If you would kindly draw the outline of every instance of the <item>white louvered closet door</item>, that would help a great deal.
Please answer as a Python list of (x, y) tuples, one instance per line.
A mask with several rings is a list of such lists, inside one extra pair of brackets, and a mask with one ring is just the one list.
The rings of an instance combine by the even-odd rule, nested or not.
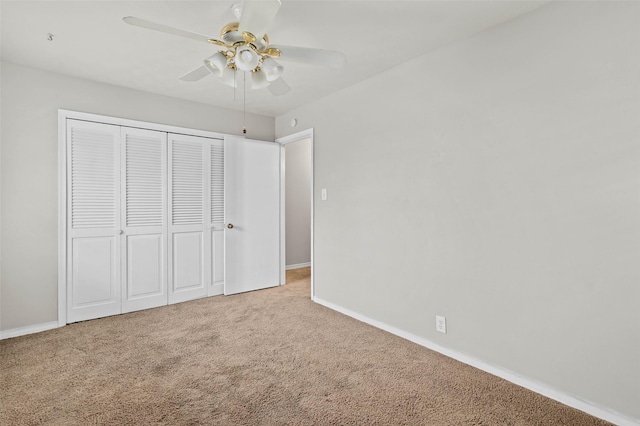
[(66, 128), (67, 134), (67, 285), (67, 319), (69, 323), (117, 314), (121, 312), (120, 287), (120, 152), (120, 127), (74, 120), (68, 120)]
[(122, 197), (121, 222), (123, 226), (122, 251), (122, 312), (129, 312), (168, 304), (167, 287), (167, 214), (167, 167), (166, 162), (167, 136), (164, 132), (122, 127), (121, 132), (121, 191)]
[(210, 223), (211, 245), (211, 284), (208, 291), (208, 296), (220, 295), (224, 293), (224, 240), (225, 236), (224, 232), (225, 206), (224, 177), (224, 140), (211, 140), (210, 145)]
[(210, 181), (210, 139), (192, 136), (168, 134), (169, 152), (169, 224), (168, 228), (169, 242), (169, 303), (176, 303), (201, 297), (207, 296), (211, 279), (211, 246), (210, 215), (211, 210), (209, 193)]

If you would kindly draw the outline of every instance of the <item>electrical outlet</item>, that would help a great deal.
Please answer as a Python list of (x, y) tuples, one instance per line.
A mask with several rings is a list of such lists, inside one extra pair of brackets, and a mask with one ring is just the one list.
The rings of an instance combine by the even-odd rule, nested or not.
[(446, 318), (442, 316), (436, 316), (436, 331), (446, 334)]

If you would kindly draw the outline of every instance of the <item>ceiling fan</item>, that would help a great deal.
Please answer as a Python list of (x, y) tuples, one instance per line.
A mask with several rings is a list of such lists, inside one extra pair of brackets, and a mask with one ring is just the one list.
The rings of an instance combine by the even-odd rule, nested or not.
[(340, 68), (346, 64), (346, 57), (342, 52), (329, 50), (280, 45), (271, 45), (266, 33), (281, 6), (281, 0), (245, 0), (242, 5), (234, 5), (232, 9), (238, 21), (229, 23), (221, 29), (219, 39), (205, 35), (179, 29), (130, 16), (122, 18), (126, 23), (136, 26), (209, 43), (220, 48), (216, 53), (204, 59), (204, 64), (181, 77), (182, 81), (197, 81), (210, 74), (214, 74), (225, 84), (232, 87), (237, 87), (237, 72), (251, 73), (251, 89), (267, 88), (276, 96), (286, 94), (290, 89), (281, 77), (285, 68), (275, 60), (289, 61), (312, 65)]

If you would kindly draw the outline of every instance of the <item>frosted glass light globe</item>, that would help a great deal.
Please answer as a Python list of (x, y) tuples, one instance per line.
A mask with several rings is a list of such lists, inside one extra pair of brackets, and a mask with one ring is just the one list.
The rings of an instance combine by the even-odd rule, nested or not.
[(235, 63), (238, 69), (244, 71), (249, 71), (253, 70), (257, 66), (259, 62), (259, 58), (257, 53), (250, 48), (246, 46), (242, 46), (237, 49), (235, 57)]

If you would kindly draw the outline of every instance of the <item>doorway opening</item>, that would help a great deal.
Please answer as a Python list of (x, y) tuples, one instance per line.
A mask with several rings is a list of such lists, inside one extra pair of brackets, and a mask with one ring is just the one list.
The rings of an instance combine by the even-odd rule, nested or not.
[(304, 276), (310, 276), (311, 284), (311, 299), (314, 295), (313, 286), (313, 186), (313, 130), (309, 129), (277, 140), (282, 146), (282, 191), (281, 198), (283, 217), (281, 243), (281, 269), (282, 285), (288, 280), (292, 281)]

